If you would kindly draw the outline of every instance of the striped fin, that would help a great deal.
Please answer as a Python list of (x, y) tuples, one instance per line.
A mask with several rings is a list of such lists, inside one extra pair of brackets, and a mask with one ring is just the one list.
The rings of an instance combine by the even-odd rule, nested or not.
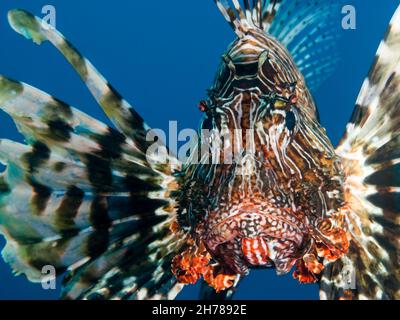
[(246, 31), (246, 29), (242, 29), (246, 26), (242, 24), (240, 19), (238, 18), (237, 14), (233, 8), (228, 5), (226, 0), (214, 0), (215, 3), (227, 22), (229, 23), (232, 28), (239, 37), (242, 37)]
[[(186, 235), (172, 226), (176, 223), (176, 202), (172, 195), (177, 191), (178, 185), (169, 166), (156, 165), (148, 163), (139, 136), (144, 134), (142, 124), (124, 117), (125, 104), (118, 106), (112, 101), (100, 101), (105, 109), (110, 108), (117, 131), (63, 102), (29, 85), (0, 76), (0, 108), (10, 115), (25, 138), (28, 146), (7, 140), (0, 140), (0, 161), (7, 166), (6, 171), (0, 174), (0, 232), (6, 237), (7, 243), (2, 253), (3, 257), (12, 267), (16, 274), (25, 274), (30, 281), (40, 281), (42, 267), (46, 265), (55, 266), (58, 275), (68, 272), (64, 282), (63, 297), (67, 299), (103, 298), (112, 299), (128, 299), (173, 298), (183, 286), (178, 284), (170, 269), (172, 259), (186, 243)], [(104, 89), (105, 82), (97, 82), (99, 76), (89, 64), (80, 64), (81, 60), (73, 48), (60, 41), (59, 35), (53, 30), (46, 35), (62, 47), (71, 63), (83, 74), (85, 66), (91, 90), (98, 92)], [(38, 19), (21, 10), (11, 12), (10, 18), (15, 28), (36, 42), (43, 41), (44, 29), (37, 25)], [(110, 276), (117, 271), (118, 277)], [(128, 133), (128, 119), (131, 127)]]
[(279, 11), (281, 6), (284, 1), (280, 0), (270, 0), (268, 6), (266, 3), (264, 9), (262, 12), (262, 25), (265, 32), (269, 32), (269, 30), (276, 16)]
[(140, 151), (145, 153), (147, 148), (146, 133), (150, 128), (136, 111), (131, 106), (107, 81), (95, 68), (92, 64), (75, 49), (75, 47), (56, 30), (50, 26), (44, 28), (41, 20), (29, 13), (23, 10), (17, 9), (9, 12), (8, 16), (9, 22), (14, 30), (28, 39), (32, 39), (35, 43), (40, 44), (45, 41), (51, 42), (62, 54), (74, 68), (85, 83), (96, 100), (118, 130), (133, 141), (135, 147)]
[[(115, 300), (138, 299), (174, 299), (183, 286), (178, 284), (171, 272), (171, 261), (174, 255), (173, 246), (179, 247), (185, 242), (185, 238), (180, 238), (176, 235), (170, 235), (169, 223), (160, 223), (154, 233), (142, 232), (127, 240), (119, 247), (114, 248), (81, 268), (69, 271), (64, 281), (66, 283), (62, 295), (63, 299), (111, 299)], [(166, 246), (171, 252), (166, 255), (163, 251)], [(90, 287), (94, 279), (96, 286)], [(87, 278), (93, 279), (88, 283)]]
[[(348, 220), (352, 240), (349, 254), (338, 262), (328, 265), (321, 281), (321, 298), (335, 299), (342, 296), (357, 299), (400, 299), (400, 267), (399, 263), (400, 237), (400, 184), (399, 180), (400, 144), (400, 9), (399, 6), (390, 24), (388, 31), (378, 50), (374, 64), (362, 87), (355, 109), (344, 136), (337, 149), (337, 153), (342, 159), (346, 176), (345, 185), (345, 199), (349, 207)], [(354, 271), (354, 290), (345, 291), (344, 271)]]
[[(88, 173), (85, 166), (82, 162), (74, 161), (54, 153), (43, 143), (37, 142), (30, 146), (21, 144), (8, 140), (0, 140), (0, 158), (6, 165), (9, 164), (20, 170), (23, 175), (12, 179), (17, 183), (16, 179), (24, 178), (25, 182), (30, 183), (32, 178), (38, 183), (42, 185), (46, 184), (57, 190), (64, 190), (70, 186), (73, 185), (83, 190), (91, 190), (93, 187), (89, 179)], [(123, 179), (122, 175), (115, 173), (113, 179), (121, 183)]]
[[(11, 116), (28, 143), (33, 143), (37, 141), (43, 141), (51, 150), (71, 159), (86, 162), (85, 158), (88, 153), (94, 153), (100, 156), (105, 155), (118, 167), (124, 170), (131, 167), (137, 170), (148, 171), (160, 169), (161, 167), (154, 168), (148, 162), (145, 155), (134, 147), (132, 141), (116, 130), (98, 121), (63, 102), (29, 85), (0, 76), (0, 108)], [(169, 171), (166, 165), (161, 171)]]
[[(135, 194), (130, 196), (128, 192), (98, 193), (84, 189), (85, 185), (72, 184), (75, 179), (71, 179), (72, 172), (65, 170), (65, 182), (67, 186), (62, 187), (63, 180), (52, 183), (54, 179), (49, 171), (47, 181), (42, 179), (41, 169), (32, 172), (18, 166), (18, 161), (7, 162), (7, 170), (2, 175), (2, 184), (7, 187), (2, 189), (0, 196), (0, 216), (1, 230), (5, 235), (8, 242), (3, 254), (6, 260), (12, 264), (16, 273), (26, 273), (31, 280), (37, 280), (42, 266), (50, 264), (62, 270), (82, 259), (93, 258), (122, 240), (146, 229), (152, 229), (154, 225), (171, 219), (170, 212), (165, 210), (168, 206), (168, 201), (162, 198), (155, 198), (151, 199), (146, 195)], [(32, 156), (32, 152), (28, 152), (20, 156), (21, 162)], [(36, 157), (40, 159), (40, 150), (36, 148)], [(0, 147), (4, 151), (2, 140)], [(78, 177), (79, 181), (84, 177)]]
[[(171, 233), (170, 226), (175, 220), (174, 202), (168, 197), (168, 185), (173, 182), (173, 178), (160, 179), (156, 175), (148, 182), (137, 177), (113, 174), (108, 191), (98, 191), (99, 187), (93, 184), (88, 176), (88, 168), (82, 163), (65, 158), (53, 152), (43, 143), (37, 142), (30, 147), (7, 140), (0, 140), (0, 158), (7, 166), (6, 172), (1, 175), (0, 210), (0, 229), (7, 239), (7, 244), (2, 253), (4, 258), (13, 268), (16, 274), (24, 273), (32, 281), (40, 281), (42, 266), (49, 265), (55, 266), (59, 275), (66, 270), (75, 273), (73, 282), (79, 284), (83, 281), (90, 292), (105, 275), (98, 271), (96, 280), (92, 275), (92, 282), (88, 282), (88, 273), (81, 279), (83, 269), (117, 250), (123, 245), (129, 252), (124, 258), (133, 263), (129, 266), (134, 269), (130, 277), (143, 273), (143, 268), (149, 268), (163, 280), (162, 292), (155, 289), (161, 284), (156, 281), (147, 284), (148, 290), (161, 297), (171, 297), (172, 292), (177, 293), (175, 280), (167, 266), (185, 241), (184, 235)], [(108, 262), (112, 268), (119, 267), (119, 262), (113, 259)], [(71, 297), (67, 288), (73, 286), (69, 282), (64, 290), (66, 298)], [(164, 281), (168, 275), (170, 287)], [(84, 292), (75, 298), (84, 298)], [(155, 179), (160, 180), (160, 185), (154, 183)], [(157, 260), (151, 259), (153, 254), (157, 256)], [(138, 255), (132, 255), (136, 249)], [(122, 293), (115, 291), (115, 296)], [(112, 288), (117, 287), (109, 283)], [(132, 294), (137, 293), (132, 289)]]
[(238, 0), (231, 0), (231, 5), (229, 0), (214, 0), (223, 15), (237, 35), (241, 37), (251, 28), (257, 28), (267, 32), (281, 4), (282, 0), (243, 0), (243, 4)]

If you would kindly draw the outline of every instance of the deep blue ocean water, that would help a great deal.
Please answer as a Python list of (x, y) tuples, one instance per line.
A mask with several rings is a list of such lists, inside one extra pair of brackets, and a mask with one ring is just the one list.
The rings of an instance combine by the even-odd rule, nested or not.
[[(197, 108), (198, 101), (205, 97), (205, 90), (210, 86), (222, 53), (235, 36), (211, 0), (195, 1), (178, 0), (172, 1), (137, 1), (115, 0), (111, 1), (97, 0), (78, 1), (2, 0), (0, 6), (0, 73), (33, 85), (108, 123), (106, 118), (76, 74), (59, 53), (49, 43), (39, 47), (17, 35), (8, 26), (6, 16), (9, 9), (20, 7), (40, 16), (43, 5), (53, 4), (57, 11), (57, 27), (89, 59), (136, 109), (152, 127), (167, 130), (169, 120), (178, 121), (179, 128), (197, 128), (200, 114)], [(354, 5), (357, 11), (357, 30), (340, 30), (343, 34), (339, 46), (342, 59), (334, 73), (314, 94), (320, 112), (321, 120), (334, 144), (340, 139), (351, 113), (363, 80), (369, 70), (379, 43), (398, 4), (398, 0), (350, 0), (345, 3)], [(289, 275), (278, 277), (273, 270), (267, 271), (254, 271), (243, 282), (236, 296), (237, 299), (318, 299), (318, 285), (300, 285)], [(0, 261), (0, 299), (56, 299), (59, 293), (60, 283), (57, 290), (43, 290), (41, 285), (29, 283), (23, 276), (14, 277), (8, 266)], [(11, 120), (1, 111), (0, 116), (0, 137), (22, 141)], [(181, 300), (196, 298), (198, 287), (187, 287), (180, 295)], [(0, 238), (0, 248), (5, 244)]]

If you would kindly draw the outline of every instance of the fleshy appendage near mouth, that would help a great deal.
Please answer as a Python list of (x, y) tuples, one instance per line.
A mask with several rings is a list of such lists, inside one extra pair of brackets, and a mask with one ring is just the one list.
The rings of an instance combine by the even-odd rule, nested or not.
[(274, 265), (280, 275), (289, 272), (298, 258), (298, 253), (304, 245), (303, 243), (307, 237), (305, 224), (298, 218), (285, 212), (278, 214), (276, 210), (272, 210), (268, 212), (254, 212), (242, 211), (225, 219), (213, 226), (208, 233), (205, 241), (208, 248), (211, 252), (221, 260), (229, 263), (233, 271), (242, 274), (247, 274), (249, 270), (252, 266), (269, 266)]
[(211, 227), (203, 239), (192, 239), (186, 250), (179, 254), (173, 259), (172, 270), (179, 282), (192, 284), (202, 277), (212, 287), (218, 292), (230, 288), (238, 278), (237, 274), (246, 275), (251, 267), (275, 267), (278, 274), (288, 273), (295, 266), (294, 277), (303, 283), (310, 283), (318, 281), (318, 276), (323, 270), (323, 260), (334, 261), (341, 257), (348, 251), (349, 243), (343, 223), (343, 214), (339, 212), (331, 217), (320, 220), (316, 226), (311, 226), (299, 213), (299, 218), (288, 211), (283, 214), (244, 212), (240, 212), (224, 219)]
[(311, 225), (305, 217), (298, 212), (294, 213), (287, 209), (278, 210), (274, 209), (267, 212), (240, 212), (221, 221), (210, 229), (205, 242), (208, 249), (221, 263), (226, 263), (233, 271), (244, 275), (249, 272), (249, 268), (258, 266), (275, 267), (278, 274), (284, 274), (290, 272), (294, 265), (296, 265), (295, 278), (302, 282), (317, 282), (317, 276), (323, 269), (323, 260), (334, 261), (342, 256), (347, 252), (349, 245), (346, 232), (343, 227), (343, 220), (341, 214), (334, 215), (330, 218), (322, 219), (315, 225)]

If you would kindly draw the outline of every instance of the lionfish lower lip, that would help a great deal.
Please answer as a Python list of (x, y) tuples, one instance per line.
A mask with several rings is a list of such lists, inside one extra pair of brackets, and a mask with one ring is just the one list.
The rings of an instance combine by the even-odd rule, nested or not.
[(230, 241), (236, 238), (249, 237), (255, 237), (260, 236), (268, 238), (285, 239), (293, 242), (299, 246), (302, 244), (305, 232), (309, 229), (304, 224), (294, 217), (288, 218), (275, 213), (267, 212), (269, 213), (246, 211), (242, 211), (227, 217), (218, 223), (210, 227), (206, 237), (206, 241), (210, 249), (214, 250), (219, 245)]

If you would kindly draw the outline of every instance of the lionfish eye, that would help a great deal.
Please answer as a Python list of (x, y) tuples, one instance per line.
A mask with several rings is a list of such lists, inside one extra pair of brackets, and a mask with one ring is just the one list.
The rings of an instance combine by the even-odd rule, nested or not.
[(280, 100), (275, 100), (274, 105), (275, 108), (280, 109), (285, 108), (287, 106), (287, 102)]
[(296, 119), (294, 113), (291, 111), (290, 111), (286, 113), (286, 127), (289, 131), (293, 131), (294, 128), (296, 124)]

